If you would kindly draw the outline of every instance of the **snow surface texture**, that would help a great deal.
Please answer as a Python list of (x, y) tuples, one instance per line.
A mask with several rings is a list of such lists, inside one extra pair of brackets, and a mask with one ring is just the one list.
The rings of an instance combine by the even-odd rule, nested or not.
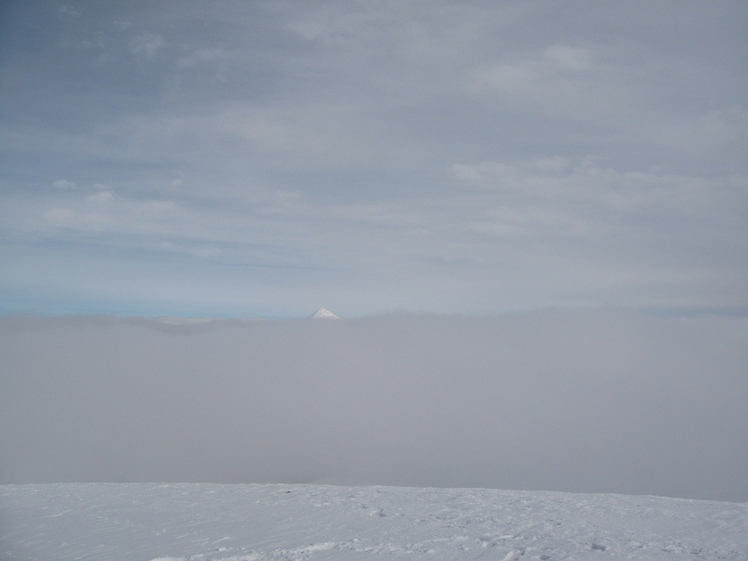
[(449, 560), (579, 560), (583, 559), (690, 560), (748, 560), (748, 505), (744, 503), (715, 502), (640, 496), (458, 489), (290, 485), (150, 484), (52, 484), (0, 486), (0, 559), (19, 561), (127, 561), (148, 560), (211, 561), (416, 559)]

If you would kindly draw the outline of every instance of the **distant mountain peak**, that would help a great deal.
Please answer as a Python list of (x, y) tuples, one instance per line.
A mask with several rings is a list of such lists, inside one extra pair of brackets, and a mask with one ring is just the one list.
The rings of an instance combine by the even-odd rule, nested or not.
[(340, 317), (329, 310), (325, 308), (319, 308), (316, 312), (309, 317), (312, 319), (341, 319)]

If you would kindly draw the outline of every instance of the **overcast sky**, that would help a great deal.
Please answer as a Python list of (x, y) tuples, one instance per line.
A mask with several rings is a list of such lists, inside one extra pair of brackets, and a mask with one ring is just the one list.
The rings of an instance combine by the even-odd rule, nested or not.
[(657, 310), (746, 312), (748, 301), (748, 6), (745, 1), (440, 1), (188, 2), (10, 1), (0, 7), (0, 311), (295, 317), (325, 306), (344, 316), (366, 315), (392, 309), (489, 314), (554, 306), (618, 306)]

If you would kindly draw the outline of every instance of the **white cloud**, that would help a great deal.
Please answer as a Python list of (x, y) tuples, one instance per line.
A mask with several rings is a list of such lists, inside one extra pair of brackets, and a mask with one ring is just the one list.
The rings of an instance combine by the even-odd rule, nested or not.
[[(558, 123), (564, 123), (567, 143), (577, 139), (573, 135), (580, 134), (587, 127), (619, 135), (621, 140), (626, 140), (627, 136), (651, 119), (643, 88), (640, 82), (642, 76), (632, 76), (624, 66), (601, 55), (597, 55), (593, 49), (564, 45), (557, 45), (522, 56), (506, 56), (493, 63), (474, 68), (465, 91), (478, 101), (496, 106), (504, 113), (521, 116), (525, 121), (543, 123), (550, 133)], [(563, 137), (557, 142), (564, 143)]]
[(589, 49), (564, 45), (556, 45), (545, 50), (542, 57), (552, 66), (562, 71), (581, 72), (587, 71), (593, 69), (593, 57)]
[(725, 186), (713, 179), (653, 172), (621, 171), (595, 164), (593, 159), (585, 159), (575, 165), (563, 158), (555, 157), (513, 163), (481, 162), (474, 164), (456, 164), (451, 167), (455, 177), (466, 184), (502, 193), (508, 200), (523, 204), (527, 203), (551, 205), (593, 205), (599, 210), (652, 213), (657, 212), (680, 215), (686, 215), (710, 212), (727, 195)]
[(54, 181), (52, 185), (56, 188), (64, 190), (71, 189), (75, 188), (76, 185), (75, 182), (63, 179), (59, 179)]
[(165, 44), (165, 40), (160, 35), (152, 33), (147, 33), (133, 37), (130, 43), (130, 50), (133, 55), (148, 58), (153, 58), (157, 53)]
[(92, 233), (101, 232), (107, 229), (111, 223), (111, 218), (104, 212), (96, 210), (82, 212), (68, 208), (54, 208), (48, 210), (43, 213), (43, 219), (46, 225), (55, 229), (61, 229), (67, 232), (88, 233)]
[(104, 208), (110, 206), (115, 199), (115, 195), (113, 191), (106, 190), (95, 193), (88, 196), (86, 200), (91, 203), (98, 207)]
[(485, 214), (488, 220), (479, 220), (471, 223), (470, 227), (477, 231), (497, 234), (501, 236), (533, 236), (539, 234), (550, 236), (559, 235), (566, 235), (601, 234), (600, 221), (588, 221), (571, 213), (535, 205), (510, 207), (500, 206), (488, 209)]
[(57, 11), (58, 15), (62, 18), (66, 18), (77, 19), (81, 16), (81, 12), (77, 10), (72, 6), (68, 4), (64, 4), (59, 7)]
[(198, 49), (186, 56), (179, 57), (176, 62), (177, 67), (181, 69), (188, 69), (196, 66), (209, 65), (216, 65), (225, 63), (231, 59), (230, 54), (222, 49), (214, 48), (206, 48), (202, 49)]
[[(691, 115), (675, 123), (671, 122), (665, 123), (656, 121), (647, 126), (652, 138), (664, 145), (688, 155), (692, 158), (702, 159), (706, 156), (717, 159), (723, 168), (727, 166), (734, 169), (736, 163), (741, 160), (740, 155), (748, 152), (748, 111), (738, 103), (716, 109), (711, 109), (705, 112)], [(741, 169), (748, 170), (748, 166), (740, 165)]]
[(501, 61), (479, 71), (476, 77), (477, 88), (515, 96), (532, 96), (537, 101), (562, 96), (578, 95), (583, 93), (582, 88), (590, 85), (589, 77), (597, 77), (599, 70), (593, 63), (593, 54), (587, 49), (563, 45), (558, 45), (549, 48), (536, 57), (514, 62)]
[(69, 209), (59, 208), (53, 208), (44, 212), (43, 217), (44, 221), (56, 227), (66, 227), (72, 225), (75, 220), (75, 213)]
[(371, 142), (376, 131), (364, 131), (365, 123), (360, 121), (361, 116), (356, 108), (338, 103), (322, 103), (285, 109), (281, 111), (271, 110), (254, 111), (248, 108), (234, 108), (220, 116), (219, 120), (235, 130), (240, 137), (250, 142), (258, 149), (280, 159), (276, 163), (285, 166), (303, 166), (307, 168), (338, 166), (352, 166), (370, 161), (374, 153)]
[(98, 190), (87, 194), (80, 193), (76, 198), (65, 199), (66, 206), (49, 208), (41, 211), (42, 223), (37, 225), (33, 219), (25, 218), (26, 226), (30, 231), (40, 227), (44, 232), (48, 228), (65, 228), (67, 236), (78, 234), (84, 237), (89, 234), (106, 232), (110, 237), (109, 243), (115, 245), (147, 245), (146, 239), (152, 236), (178, 236), (190, 237), (190, 233), (200, 222), (194, 212), (189, 213), (171, 200), (142, 200), (119, 196), (112, 190)]
[(127, 29), (131, 26), (132, 22), (126, 21), (118, 17), (117, 17), (112, 21), (112, 25), (113, 25), (122, 31), (126, 30)]

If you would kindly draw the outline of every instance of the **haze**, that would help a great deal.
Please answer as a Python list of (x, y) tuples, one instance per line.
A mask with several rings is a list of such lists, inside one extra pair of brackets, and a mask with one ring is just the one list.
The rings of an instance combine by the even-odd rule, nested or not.
[(432, 486), (458, 486), (647, 494), (741, 501), (748, 500), (748, 378), (748, 319), (707, 317), (665, 319), (619, 311), (554, 312), (480, 319), (452, 316), (389, 315), (351, 320), (169, 322), (154, 319), (3, 317), (0, 323), (0, 483), (84, 481), (311, 482)]

